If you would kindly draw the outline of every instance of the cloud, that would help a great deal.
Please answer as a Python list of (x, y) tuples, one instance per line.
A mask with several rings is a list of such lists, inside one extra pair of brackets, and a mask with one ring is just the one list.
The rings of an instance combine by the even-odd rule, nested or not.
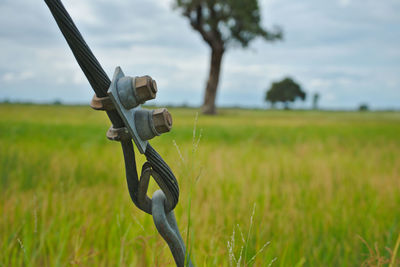
[(8, 82), (19, 81), (24, 81), (30, 79), (34, 77), (34, 73), (32, 71), (28, 70), (20, 72), (7, 72), (3, 74), (1, 78), (2, 80), (3, 81), (7, 83)]
[(339, 5), (343, 7), (346, 7), (350, 5), (351, 1), (349, 0), (339, 0)]

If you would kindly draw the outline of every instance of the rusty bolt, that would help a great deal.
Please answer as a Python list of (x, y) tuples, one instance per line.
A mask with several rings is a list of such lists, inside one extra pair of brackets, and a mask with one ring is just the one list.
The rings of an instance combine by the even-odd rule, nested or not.
[(156, 97), (157, 89), (157, 85), (155, 81), (151, 77), (146, 75), (147, 76), (137, 77), (134, 80), (134, 86), (137, 100), (139, 103), (143, 103), (148, 100), (154, 99)]
[(158, 134), (159, 133), (160, 134), (165, 133), (170, 131), (172, 127), (172, 117), (171, 115), (166, 108), (160, 108), (155, 110), (154, 110), (152, 115), (154, 126)]

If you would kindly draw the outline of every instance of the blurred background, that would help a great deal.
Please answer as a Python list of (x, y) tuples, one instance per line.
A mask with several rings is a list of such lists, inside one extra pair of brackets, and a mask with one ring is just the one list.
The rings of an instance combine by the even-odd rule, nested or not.
[[(224, 57), (216, 106), (265, 107), (265, 92), (272, 82), (280, 80), (287, 76), (294, 78), (309, 95), (305, 102), (299, 101), (293, 107), (312, 108), (312, 93), (320, 94), (319, 107), (327, 109), (357, 109), (361, 103), (367, 103), (371, 109), (398, 109), (400, 96), (400, 15), (400, 2), (395, 0), (381, 1), (336, 0), (328, 1), (308, 0), (294, 3), (290, 1), (263, 0), (259, 2), (263, 27), (278, 25), (283, 29), (283, 41), (267, 42), (257, 38), (246, 50), (234, 47), (226, 52)], [(160, 89), (156, 104), (201, 106), (209, 67), (209, 48), (198, 33), (192, 30), (187, 20), (178, 9), (173, 9), (174, 1), (162, 0), (137, 1), (67, 0), (64, 4), (107, 73), (111, 76), (116, 66), (121, 66), (125, 72), (131, 75), (149, 74), (157, 80)], [(47, 8), (42, 1), (14, 0), (1, 0), (0, 7), (0, 101), (41, 102), (54, 102), (86, 104), (90, 101), (92, 93), (86, 79), (76, 63)]]

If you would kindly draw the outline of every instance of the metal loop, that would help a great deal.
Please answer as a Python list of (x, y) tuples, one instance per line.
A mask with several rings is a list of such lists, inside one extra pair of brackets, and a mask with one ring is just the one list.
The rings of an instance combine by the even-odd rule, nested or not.
[[(181, 235), (178, 228), (175, 216), (173, 211), (167, 212), (166, 214), (166, 203), (167, 199), (165, 195), (162, 190), (158, 190), (153, 194), (152, 201), (152, 210), (153, 220), (156, 227), (159, 233), (167, 243), (173, 255), (175, 262), (178, 267), (184, 267), (185, 263), (186, 249)], [(189, 257), (187, 263), (189, 267), (194, 267)]]
[(170, 212), (173, 208), (174, 199), (172, 194), (169, 189), (163, 181), (160, 175), (152, 169), (150, 162), (145, 162), (143, 166), (138, 186), (137, 201), (137, 205), (140, 209), (149, 214), (152, 214), (152, 200), (147, 195), (148, 188), (150, 179), (150, 176), (152, 176), (164, 194), (166, 199), (165, 204), (165, 208), (166, 212)]

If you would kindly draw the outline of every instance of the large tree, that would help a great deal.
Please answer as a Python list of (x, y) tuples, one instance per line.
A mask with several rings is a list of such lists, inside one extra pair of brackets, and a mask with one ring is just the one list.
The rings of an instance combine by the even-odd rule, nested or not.
[(300, 85), (291, 78), (287, 77), (280, 81), (272, 83), (271, 88), (267, 91), (265, 100), (269, 102), (274, 106), (276, 102), (281, 102), (285, 105), (285, 109), (289, 109), (289, 103), (294, 101), (299, 98), (304, 101), (306, 97), (306, 93), (302, 90)]
[(209, 76), (205, 91), (202, 109), (203, 113), (208, 114), (216, 114), (216, 108), (215, 103), (221, 68), (222, 60), (225, 51), (236, 44), (244, 48), (248, 46), (250, 42), (257, 37), (261, 37), (267, 41), (271, 41), (282, 38), (282, 31), (277, 27), (269, 31), (261, 26), (261, 19), (259, 6), (257, 0), (175, 0), (176, 6), (189, 21), (192, 28), (198, 32), (211, 49), (211, 55)]

